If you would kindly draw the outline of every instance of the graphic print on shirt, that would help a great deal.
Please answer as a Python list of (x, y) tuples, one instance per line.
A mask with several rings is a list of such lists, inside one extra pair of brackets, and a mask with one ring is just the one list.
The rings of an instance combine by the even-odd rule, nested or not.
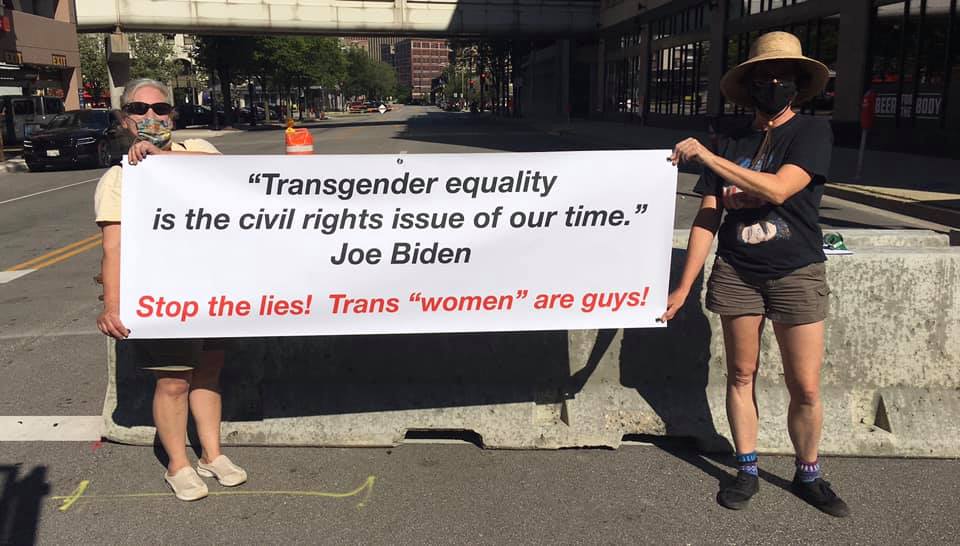
[[(778, 239), (789, 239), (791, 234), (788, 224), (781, 218), (773, 212), (772, 207), (766, 216), (749, 223), (738, 222), (736, 231), (738, 242), (744, 244), (755, 245)], [(722, 198), (723, 206), (729, 211), (748, 209), (759, 209), (771, 204), (759, 196), (750, 194), (733, 185), (724, 184), (722, 191)], [(755, 162), (746, 157), (741, 157), (736, 162), (739, 166), (757, 171), (761, 171), (762, 160)]]

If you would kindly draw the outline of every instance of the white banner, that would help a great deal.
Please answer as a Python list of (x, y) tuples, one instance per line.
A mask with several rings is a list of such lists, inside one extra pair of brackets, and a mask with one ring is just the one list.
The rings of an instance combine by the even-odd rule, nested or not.
[(663, 326), (655, 320), (666, 309), (677, 174), (667, 159), (669, 150), (483, 154), (259, 156), (151, 156), (139, 165), (123, 167), (121, 282), (121, 318), (134, 338), (291, 336), (299, 335), (543, 330)]

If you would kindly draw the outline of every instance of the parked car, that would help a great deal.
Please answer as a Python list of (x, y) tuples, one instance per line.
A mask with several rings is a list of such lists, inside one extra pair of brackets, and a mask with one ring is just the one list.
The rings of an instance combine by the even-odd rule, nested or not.
[(363, 102), (353, 102), (348, 105), (348, 111), (351, 113), (365, 113), (367, 110), (367, 104)]
[(4, 95), (0, 97), (0, 114), (3, 120), (3, 139), (5, 144), (19, 143), (42, 126), (56, 115), (64, 112), (65, 108), (62, 99), (55, 97)]
[(176, 107), (174, 119), (175, 128), (182, 128), (194, 125), (209, 125), (212, 121), (212, 113), (209, 107), (195, 104), (183, 104)]
[(386, 111), (392, 111), (392, 107), (388, 102), (384, 101), (378, 101), (372, 100), (366, 102), (366, 111), (369, 113), (378, 113), (381, 105), (383, 105), (386, 109)]
[(91, 166), (106, 167), (119, 162), (123, 154), (128, 151), (134, 140), (134, 136), (121, 125), (119, 111), (104, 109), (91, 109), (89, 110), (73, 110), (62, 113), (54, 117), (39, 131), (35, 132), (23, 142), (24, 149), (23, 156), (28, 167), (32, 172), (48, 167), (64, 167)]
[[(271, 121), (281, 120), (281, 115), (280, 108), (276, 105), (269, 105)], [(264, 107), (263, 103), (256, 103), (254, 107), (258, 120), (264, 120), (266, 117), (266, 111)]]

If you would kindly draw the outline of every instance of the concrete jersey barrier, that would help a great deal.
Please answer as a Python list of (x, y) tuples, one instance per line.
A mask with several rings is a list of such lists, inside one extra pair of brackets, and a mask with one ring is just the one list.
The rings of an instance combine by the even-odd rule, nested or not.
[[(724, 406), (726, 376), (719, 317), (703, 309), (703, 283), (699, 281), (687, 304), (666, 329), (239, 339), (229, 341), (222, 380), (224, 407), (223, 440), (230, 445), (389, 446), (402, 442), (412, 431), (470, 431), (487, 448), (618, 447), (629, 434), (693, 437), (704, 450), (732, 450)], [(948, 247), (946, 236), (930, 232), (840, 230), (853, 255), (829, 257), (828, 276), (832, 291), (822, 382), (825, 417), (822, 450), (824, 454), (941, 457), (960, 457), (960, 249)], [(104, 409), (107, 439), (124, 443), (153, 444), (155, 432), (151, 425), (152, 374), (136, 368), (130, 344), (107, 342), (108, 386)], [(788, 396), (772, 327), (764, 331), (757, 388), (761, 417), (760, 452), (793, 453), (786, 427)], [(676, 233), (671, 276), (678, 279), (685, 255), (686, 231)]]

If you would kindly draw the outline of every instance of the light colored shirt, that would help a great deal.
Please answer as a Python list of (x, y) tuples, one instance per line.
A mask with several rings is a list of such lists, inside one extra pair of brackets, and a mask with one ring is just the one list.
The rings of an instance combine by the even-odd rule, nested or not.
[[(121, 166), (113, 166), (102, 175), (97, 185), (94, 198), (94, 203), (96, 222), (121, 222), (121, 204), (122, 170)], [(182, 142), (174, 142), (171, 146), (171, 151), (178, 151), (199, 152), (211, 154), (219, 154), (218, 149), (204, 139), (187, 139)]]

